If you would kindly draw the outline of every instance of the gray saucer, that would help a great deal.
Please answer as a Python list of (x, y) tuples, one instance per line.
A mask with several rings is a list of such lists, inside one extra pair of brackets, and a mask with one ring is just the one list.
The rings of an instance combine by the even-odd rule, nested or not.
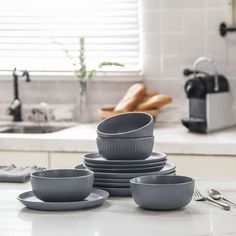
[(122, 165), (129, 164), (139, 164), (154, 163), (162, 161), (166, 159), (166, 154), (162, 153), (157, 153), (153, 152), (148, 158), (141, 160), (108, 160), (104, 158), (98, 153), (91, 153), (84, 156), (84, 160), (87, 162), (92, 163), (103, 164), (101, 163)]
[(18, 200), (27, 207), (31, 209), (37, 210), (48, 211), (62, 211), (77, 210), (94, 207), (100, 205), (106, 201), (109, 195), (109, 193), (103, 190), (94, 188), (90, 194), (87, 198), (81, 201), (69, 202), (44, 202), (35, 197), (32, 191), (28, 191), (21, 194), (17, 197)]
[[(161, 171), (149, 172), (131, 173), (123, 173), (103, 172), (94, 172), (94, 177), (97, 178), (101, 178), (118, 179), (130, 179), (141, 176), (152, 175), (166, 175), (174, 171), (176, 167), (175, 166), (174, 164), (167, 162), (163, 169), (159, 170)], [(86, 168), (83, 164), (82, 164), (75, 167), (77, 169)]]

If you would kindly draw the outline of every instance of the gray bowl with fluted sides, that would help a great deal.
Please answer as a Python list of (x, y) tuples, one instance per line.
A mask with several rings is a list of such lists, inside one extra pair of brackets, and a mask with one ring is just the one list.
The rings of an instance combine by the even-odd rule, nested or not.
[(194, 181), (192, 178), (184, 176), (160, 176), (152, 175), (150, 176), (146, 176), (135, 178), (130, 180), (130, 184), (132, 196), (136, 204), (143, 208), (151, 210), (173, 210), (178, 209), (184, 207), (189, 204), (192, 198), (194, 189)]
[(133, 138), (148, 137), (153, 136), (153, 131), (154, 127), (153, 118), (152, 116), (146, 113), (140, 112), (130, 112), (118, 115), (106, 119), (101, 122), (97, 127), (97, 131), (98, 137), (105, 138), (113, 139)]
[(144, 159), (150, 156), (152, 152), (154, 143), (154, 138), (153, 136), (151, 137), (140, 138), (130, 139), (111, 139), (101, 138), (97, 137), (97, 144), (98, 150), (100, 155), (109, 160), (137, 160)]
[(83, 169), (58, 169), (56, 170), (51, 170), (36, 172), (31, 175), (31, 183), (33, 192), (36, 197), (44, 201), (49, 202), (66, 202), (79, 201), (85, 199), (91, 192), (93, 187), (94, 175), (92, 171)]

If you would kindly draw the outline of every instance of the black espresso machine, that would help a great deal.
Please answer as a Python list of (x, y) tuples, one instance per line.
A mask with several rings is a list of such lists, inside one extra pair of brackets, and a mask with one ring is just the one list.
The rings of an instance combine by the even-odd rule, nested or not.
[[(188, 99), (188, 112), (189, 114), (187, 118), (182, 119), (182, 124), (189, 129), (189, 131), (200, 133), (207, 133), (216, 130), (228, 127), (235, 125), (235, 119), (233, 111), (232, 101), (232, 97), (228, 81), (224, 76), (218, 73), (216, 66), (214, 62), (211, 58), (205, 57), (201, 57), (196, 60), (194, 64), (193, 69), (184, 69), (184, 76), (189, 78), (185, 84), (184, 88)], [(207, 62), (211, 64), (214, 70), (214, 74), (210, 74), (203, 71), (198, 70), (199, 65), (204, 62)]]

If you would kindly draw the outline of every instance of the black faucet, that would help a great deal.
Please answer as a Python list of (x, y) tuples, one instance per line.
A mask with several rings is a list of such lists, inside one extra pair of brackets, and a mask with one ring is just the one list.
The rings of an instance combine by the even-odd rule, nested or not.
[(13, 77), (14, 95), (14, 99), (9, 108), (9, 114), (13, 116), (13, 121), (22, 121), (21, 106), (22, 106), (21, 102), (19, 98), (18, 80), (19, 77), (23, 77), (26, 78), (26, 82), (30, 82), (30, 78), (29, 73), (27, 70), (18, 70), (15, 68), (14, 67), (13, 73)]

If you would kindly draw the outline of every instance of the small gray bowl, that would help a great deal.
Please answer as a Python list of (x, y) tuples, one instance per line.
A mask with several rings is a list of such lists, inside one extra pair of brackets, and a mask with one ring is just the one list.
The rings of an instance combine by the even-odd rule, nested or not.
[(44, 201), (49, 202), (66, 202), (79, 201), (84, 199), (91, 193), (93, 186), (94, 175), (92, 171), (88, 170), (80, 169), (59, 169), (55, 170), (51, 170), (36, 172), (31, 175), (31, 183), (33, 192), (36, 197)]
[(189, 204), (191, 200), (193, 195), (194, 185), (194, 181), (192, 178), (184, 176), (160, 176), (152, 175), (150, 176), (146, 176), (135, 178), (130, 180), (132, 196), (136, 204), (143, 208), (151, 210), (173, 210), (178, 209), (184, 207)]
[(117, 139), (124, 138), (129, 138), (148, 137), (153, 136), (153, 128), (154, 130), (153, 118), (152, 116), (146, 113), (140, 112), (128, 112), (130, 113), (126, 113), (114, 116), (106, 119), (100, 123), (97, 127), (97, 133), (99, 137), (106, 138), (113, 138)]
[(141, 138), (129, 139), (115, 139), (101, 138), (97, 137), (97, 145), (99, 152), (100, 155), (109, 160), (139, 160), (144, 159), (150, 156), (152, 152), (154, 143), (154, 136), (150, 137)]

